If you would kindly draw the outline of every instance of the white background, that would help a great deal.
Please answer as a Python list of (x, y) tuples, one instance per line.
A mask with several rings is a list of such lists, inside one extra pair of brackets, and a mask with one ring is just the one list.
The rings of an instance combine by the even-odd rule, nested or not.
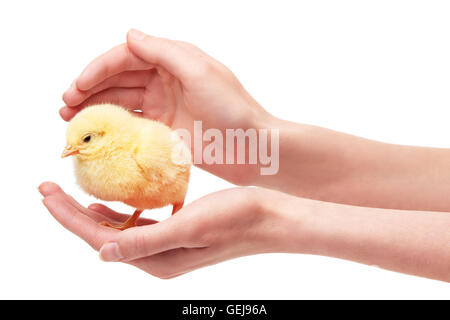
[[(281, 254), (264, 255), (242, 258), (199, 270), (172, 280), (160, 280), (128, 265), (101, 262), (90, 247), (60, 226), (43, 207), (36, 187), (44, 180), (54, 180), (84, 205), (94, 202), (75, 185), (71, 161), (59, 158), (65, 143), (65, 124), (56, 112), (62, 105), (61, 94), (93, 58), (125, 40), (127, 29), (134, 27), (155, 35), (192, 42), (231, 68), (254, 97), (268, 110), (277, 116), (299, 122), (314, 124), (386, 142), (449, 148), (450, 66), (450, 3), (446, 1), (190, 1), (128, 1), (2, 1), (0, 5), (0, 113), (1, 180), (0, 271), (0, 298), (234, 298), (238, 299), (361, 298), (450, 298), (450, 284), (399, 274), (349, 262), (323, 257)], [(192, 177), (187, 202), (213, 191), (229, 187), (228, 183), (195, 168)], [(170, 209), (166, 208), (145, 215), (158, 218), (168, 217)], [(113, 208), (127, 212), (132, 210), (119, 203), (111, 203)]]

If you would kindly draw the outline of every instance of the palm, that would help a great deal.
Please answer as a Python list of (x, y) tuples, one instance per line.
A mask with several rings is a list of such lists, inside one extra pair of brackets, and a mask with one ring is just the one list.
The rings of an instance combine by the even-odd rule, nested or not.
[[(217, 99), (219, 92), (223, 90), (224, 86), (233, 86), (233, 89), (243, 90), (243, 88), (231, 72), (227, 70), (228, 81), (224, 81), (219, 78), (215, 79), (217, 83), (211, 83), (211, 79), (198, 79), (187, 83), (183, 83), (171, 75), (164, 71), (150, 70), (151, 75), (150, 80), (146, 85), (142, 95), (142, 108), (143, 116), (161, 121), (174, 128), (185, 128), (191, 130), (192, 126), (194, 120), (202, 120), (204, 126), (222, 129), (240, 127), (244, 127), (243, 119), (247, 120), (250, 115), (247, 109), (239, 107), (245, 103), (241, 96), (236, 97), (230, 96), (225, 99)], [(208, 80), (208, 87), (204, 84)]]
[(189, 115), (185, 113), (186, 108), (183, 99), (183, 93), (181, 89), (181, 85), (178, 80), (169, 75), (165, 75), (166, 77), (170, 77), (170, 79), (165, 79), (155, 70), (146, 71), (151, 74), (149, 81), (142, 92), (142, 113), (144, 117), (161, 121), (162, 122), (173, 128), (187, 128), (190, 122)]
[[(97, 251), (107, 242), (116, 241), (121, 235), (133, 239), (144, 239), (143, 234), (150, 242), (139, 242), (149, 253), (143, 256), (128, 260), (129, 263), (147, 272), (163, 278), (174, 277), (201, 267), (236, 257), (271, 250), (267, 245), (260, 247), (260, 238), (251, 236), (250, 230), (254, 231), (265, 227), (266, 216), (259, 213), (252, 199), (259, 196), (256, 189), (229, 189), (210, 194), (186, 206), (176, 215), (160, 223), (156, 221), (142, 218), (138, 220), (139, 228), (132, 228), (122, 232), (111, 228), (103, 227), (99, 222), (106, 221), (112, 224), (120, 223), (127, 219), (127, 215), (120, 214), (100, 204), (95, 204), (85, 208), (64, 192), (60, 187), (53, 183), (44, 183), (38, 188), (45, 198), (44, 203), (52, 214), (63, 226), (83, 239)], [(129, 242), (132, 249), (138, 246)]]

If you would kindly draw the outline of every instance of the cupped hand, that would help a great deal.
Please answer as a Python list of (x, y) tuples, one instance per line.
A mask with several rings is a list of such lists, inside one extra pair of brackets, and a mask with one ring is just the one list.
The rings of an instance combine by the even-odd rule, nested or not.
[(43, 203), (60, 224), (84, 240), (96, 250), (100, 250), (100, 257), (106, 261), (118, 261), (131, 264), (151, 274), (161, 278), (171, 278), (204, 266), (215, 264), (222, 261), (242, 256), (268, 252), (286, 252), (287, 246), (285, 234), (291, 224), (288, 218), (270, 209), (264, 202), (279, 193), (263, 189), (251, 188), (238, 188), (225, 190), (208, 195), (186, 206), (173, 216), (161, 222), (141, 218), (138, 222), (139, 226), (122, 231), (102, 226), (99, 222), (106, 221), (115, 224), (123, 222), (128, 216), (116, 212), (100, 204), (95, 204), (86, 208), (82, 206), (55, 184), (48, 182), (42, 184), (39, 189), (44, 198)]
[[(116, 47), (92, 61), (64, 94), (63, 99), (66, 104), (59, 112), (64, 120), (69, 120), (84, 107), (92, 104), (108, 102), (120, 105), (137, 112), (142, 116), (161, 121), (175, 129), (182, 128), (189, 129), (193, 138), (193, 124), (195, 120), (202, 120), (203, 130), (213, 128), (221, 130), (239, 128), (243, 129), (264, 127), (271, 117), (248, 93), (229, 69), (193, 45), (188, 43), (149, 36), (132, 29), (127, 35), (127, 43)], [(207, 170), (232, 182), (242, 184), (247, 172), (241, 166), (229, 166), (199, 165)]]

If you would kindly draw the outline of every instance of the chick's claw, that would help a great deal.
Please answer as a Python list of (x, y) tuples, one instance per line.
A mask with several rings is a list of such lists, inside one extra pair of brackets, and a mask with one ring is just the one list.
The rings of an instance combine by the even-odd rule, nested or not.
[(182, 202), (175, 203), (173, 204), (172, 215), (173, 215), (183, 207), (184, 203), (184, 201)]
[(113, 225), (108, 222), (105, 221), (100, 223), (102, 226), (105, 226), (117, 229), (122, 231), (129, 228), (137, 226), (136, 225), (136, 223), (140, 215), (143, 211), (144, 210), (140, 210), (136, 209), (132, 216), (123, 223), (124, 224), (118, 225)]
[(118, 225), (113, 225), (106, 221), (104, 221), (100, 223), (100, 225), (112, 228), (117, 229), (122, 231), (128, 228), (134, 227), (136, 225), (124, 225), (126, 224)]

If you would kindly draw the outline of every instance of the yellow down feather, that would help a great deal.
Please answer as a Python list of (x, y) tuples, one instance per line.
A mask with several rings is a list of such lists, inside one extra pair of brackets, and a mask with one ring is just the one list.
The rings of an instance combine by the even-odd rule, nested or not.
[(75, 172), (78, 184), (88, 193), (100, 199), (110, 201), (121, 201), (140, 210), (163, 207), (170, 204), (183, 203), (187, 190), (191, 161), (190, 151), (180, 138), (178, 134), (162, 123), (137, 116), (121, 107), (109, 104), (104, 104), (87, 107), (80, 112), (70, 121), (67, 133), (67, 144), (75, 151)]

